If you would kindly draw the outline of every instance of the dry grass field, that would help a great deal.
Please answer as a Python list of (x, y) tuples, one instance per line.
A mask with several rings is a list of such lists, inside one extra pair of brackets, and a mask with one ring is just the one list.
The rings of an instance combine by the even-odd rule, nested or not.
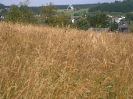
[(133, 99), (133, 34), (125, 34), (115, 33), (111, 34), (107, 33), (95, 33), (92, 31), (85, 31), (67, 28), (62, 29), (57, 27), (58, 28), (38, 26), (29, 25), (15, 24), (0, 22), (0, 99)]

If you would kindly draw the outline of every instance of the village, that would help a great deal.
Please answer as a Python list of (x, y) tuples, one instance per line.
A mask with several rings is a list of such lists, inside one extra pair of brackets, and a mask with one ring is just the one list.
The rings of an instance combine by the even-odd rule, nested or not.
[[(127, 20), (126, 16), (122, 14), (121, 16), (121, 14), (117, 14), (117, 13), (113, 15), (109, 14), (110, 13), (103, 12), (99, 12), (95, 14), (92, 15), (94, 16), (88, 16), (92, 13), (90, 12), (83, 11), (77, 14), (77, 13), (79, 9), (74, 6), (75, 5), (69, 4), (71, 5), (67, 5), (65, 10), (62, 10), (62, 12), (59, 12), (58, 11), (59, 9), (57, 10), (58, 13), (65, 13), (65, 14), (70, 16), (68, 17), (63, 17), (65, 18), (69, 18), (70, 23), (68, 23), (75, 27), (76, 28), (78, 27), (80, 29), (90, 30), (97, 31), (107, 31), (120, 32), (124, 32), (129, 33), (131, 30), (130, 23), (132, 23), (133, 21), (131, 20)], [(5, 20), (5, 16), (8, 11), (11, 8), (4, 8), (4, 9), (0, 11), (0, 20), (3, 21)], [(48, 19), (47, 15), (45, 18), (46, 19), (41, 18), (40, 14), (35, 14), (35, 17), (39, 19), (37, 20), (44, 22), (44, 20)], [(101, 20), (100, 18), (98, 20), (99, 21), (99, 22), (95, 23), (94, 22), (97, 21), (97, 17), (101, 14), (101, 16), (100, 17), (102, 18), (104, 17), (105, 19), (104, 18), (100, 24), (100, 21), (99, 20)], [(102, 16), (103, 13), (107, 16), (105, 18), (104, 15)], [(58, 15), (54, 15), (55, 18), (59, 16)], [(95, 19), (92, 17), (96, 16)], [(104, 26), (102, 26), (103, 24), (104, 22)], [(90, 19), (88, 18), (91, 17)], [(96, 25), (91, 25), (94, 24)], [(4, 15), (3, 13), (4, 11)], [(71, 14), (72, 13), (74, 14)], [(93, 21), (92, 20), (93, 18)], [(82, 22), (79, 22), (80, 21)], [(84, 22), (85, 21), (87, 22)], [(84, 27), (86, 28), (83, 28)]]
[[(126, 20), (125, 21), (126, 17), (119, 14), (117, 15), (112, 16), (108, 14), (107, 13), (107, 17), (109, 21), (109, 23), (111, 23), (115, 22), (116, 26), (117, 24), (118, 26), (115, 32), (124, 32), (129, 33), (130, 31), (130, 23), (133, 22), (133, 21)], [(89, 30), (98, 31), (111, 31), (110, 25), (106, 28), (89, 28)], [(80, 16), (71, 16), (71, 18), (70, 18), (72, 23), (73, 23), (77, 22), (75, 21), (83, 17), (82, 15)], [(68, 10), (77, 10), (71, 5), (69, 5), (67, 9)], [(85, 14), (84, 16), (86, 16)]]

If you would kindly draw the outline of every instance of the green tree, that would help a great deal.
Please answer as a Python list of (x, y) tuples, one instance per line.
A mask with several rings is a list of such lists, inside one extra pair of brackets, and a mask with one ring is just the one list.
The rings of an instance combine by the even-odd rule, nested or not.
[(24, 23), (28, 23), (35, 24), (37, 23), (37, 18), (35, 17), (35, 13), (28, 9), (28, 6), (23, 4), (24, 5), (20, 5), (20, 13), (21, 11), (22, 20), (20, 20)]
[(131, 22), (130, 25), (130, 32), (132, 32), (133, 34), (133, 22)]
[(40, 11), (41, 18), (43, 19), (45, 24), (48, 25), (49, 25), (53, 26), (54, 24), (55, 22), (56, 24), (55, 14), (56, 16), (57, 8), (53, 6), (51, 2), (46, 6), (42, 6), (41, 10)]
[(98, 28), (104, 28), (108, 27), (108, 22), (109, 24), (108, 19), (106, 13), (101, 13), (103, 12), (99, 13), (95, 15), (88, 16), (87, 18), (89, 22), (91, 27)]
[(45, 21), (43, 21), (44, 23), (43, 24), (51, 26), (57, 26), (58, 24), (59, 27), (63, 27), (68, 25), (70, 23), (69, 16), (68, 16), (63, 13), (59, 13), (57, 12), (57, 8), (51, 3), (50, 3), (46, 6), (42, 6), (41, 10), (40, 11), (41, 18)]
[(60, 27), (64, 27), (69, 25), (70, 23), (70, 21), (69, 16), (64, 14), (65, 13), (60, 13), (59, 15), (58, 13), (57, 20), (57, 25)]
[(111, 12), (125, 12), (123, 13), (128, 12), (132, 12), (133, 10), (133, 0), (129, 0), (119, 1), (121, 0), (117, 1), (119, 0), (116, 1), (112, 3), (106, 3), (96, 4), (90, 7), (88, 11), (91, 12), (95, 12), (97, 11), (106, 12), (104, 11), (108, 12), (106, 11)]
[(118, 23), (115, 22), (115, 19), (112, 23), (111, 21), (110, 27), (111, 31), (114, 31), (118, 29)]
[(9, 21), (14, 23), (18, 22), (29, 23), (33, 24), (37, 23), (37, 18), (36, 18), (34, 13), (28, 9), (29, 0), (25, 1), (24, 3), (20, 3), (20, 6), (14, 5), (11, 6), (8, 11), (5, 18), (6, 18), (6, 21)]
[(126, 20), (133, 21), (133, 13), (127, 13), (126, 16)]
[(7, 13), (5, 17), (5, 20), (7, 21), (14, 22), (12, 23), (20, 22), (22, 17), (20, 16), (22, 16), (18, 6), (16, 5), (11, 5), (11, 6)]
[(77, 29), (88, 30), (88, 29), (90, 26), (90, 25), (87, 19), (83, 17), (79, 19), (75, 22), (75, 26)]

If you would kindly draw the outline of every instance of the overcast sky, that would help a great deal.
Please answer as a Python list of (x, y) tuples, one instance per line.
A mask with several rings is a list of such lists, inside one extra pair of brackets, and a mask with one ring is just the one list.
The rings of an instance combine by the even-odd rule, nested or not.
[[(50, 2), (51, 2), (56, 5), (60, 5), (71, 4), (89, 4), (96, 3), (101, 2), (99, 3), (108, 2), (113, 2), (116, 0), (30, 0), (30, 2), (29, 6), (38, 6), (45, 5)], [(0, 0), (0, 4), (1, 3), (5, 5), (9, 5), (14, 4), (18, 5), (20, 2), (23, 2), (27, 0)], [(122, 0), (118, 0), (120, 1)]]

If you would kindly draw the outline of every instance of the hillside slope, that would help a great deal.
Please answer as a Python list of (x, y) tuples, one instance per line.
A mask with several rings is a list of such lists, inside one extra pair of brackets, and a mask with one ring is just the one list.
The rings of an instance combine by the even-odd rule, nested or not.
[(18, 24), (15, 24), (0, 22), (0, 97), (3, 99), (66, 99), (94, 99), (98, 98), (105, 99), (113, 99), (117, 98), (120, 99), (133, 98), (133, 60), (133, 34), (120, 34), (96, 33), (92, 31), (81, 31), (73, 29), (66, 28), (66, 29), (47, 27)]

